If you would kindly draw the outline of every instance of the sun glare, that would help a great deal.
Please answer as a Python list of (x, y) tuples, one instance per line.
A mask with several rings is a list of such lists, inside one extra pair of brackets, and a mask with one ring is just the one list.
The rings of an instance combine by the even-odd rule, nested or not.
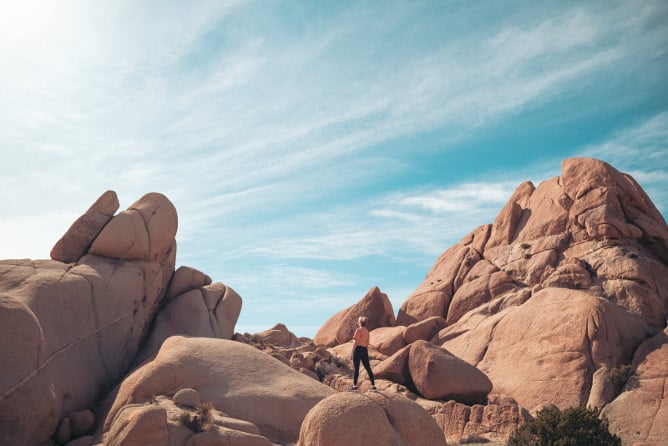
[(47, 37), (57, 20), (60, 2), (37, 0), (0, 0), (0, 45), (15, 47), (29, 47), (40, 45)]

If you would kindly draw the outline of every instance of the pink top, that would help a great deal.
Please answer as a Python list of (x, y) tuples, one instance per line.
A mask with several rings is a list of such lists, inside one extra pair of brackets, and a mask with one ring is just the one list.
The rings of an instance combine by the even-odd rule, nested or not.
[(353, 340), (355, 341), (357, 346), (368, 347), (369, 344), (370, 334), (366, 327), (358, 327), (353, 336)]

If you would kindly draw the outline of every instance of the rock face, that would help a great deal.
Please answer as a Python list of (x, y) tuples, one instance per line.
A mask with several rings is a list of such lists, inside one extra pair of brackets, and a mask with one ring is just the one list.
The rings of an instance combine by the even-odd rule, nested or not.
[[(626, 370), (648, 380), (666, 380), (666, 372), (659, 366), (650, 379), (644, 360), (655, 362), (662, 353), (657, 340), (639, 361), (638, 348), (645, 339), (664, 330), (668, 313), (668, 227), (651, 200), (631, 177), (598, 160), (576, 158), (563, 161), (562, 175), (535, 186), (529, 182), (521, 184), (492, 224), (479, 227), (446, 251), (436, 262), (424, 281), (401, 306), (396, 324), (406, 326), (435, 317), (445, 318), (447, 325), (431, 340), (486, 373), (494, 385), (492, 393), (510, 396), (529, 410), (549, 402), (562, 408), (584, 404), (609, 405), (605, 412), (625, 441), (667, 439), (667, 435), (655, 426), (668, 426), (668, 413), (660, 409), (665, 405), (665, 391), (651, 393), (628, 388), (618, 397), (620, 371)], [(622, 406), (625, 413), (645, 414), (643, 427), (633, 431), (622, 417)]]
[[(652, 338), (647, 340), (638, 348), (632, 363), (633, 374), (629, 377), (620, 396), (604, 409), (603, 414), (609, 418), (611, 432), (625, 439), (632, 440), (634, 444), (653, 445), (665, 444), (668, 434), (668, 402), (666, 398), (668, 391), (668, 328)], [(618, 378), (627, 379), (627, 373)]]
[[(86, 254), (71, 265), (55, 261), (0, 261), (0, 291), (2, 295), (0, 337), (4, 342), (0, 345), (2, 362), (13, 364), (8, 371), (3, 368), (0, 384), (0, 430), (8, 442), (15, 444), (34, 444), (51, 436), (63, 414), (91, 407), (98, 396), (115, 385), (126, 371), (138, 350), (159, 301), (166, 289), (174, 267), (175, 249), (176, 211), (167, 198), (153, 193), (137, 201), (130, 209), (156, 208), (160, 213), (138, 214), (145, 238), (162, 241), (131, 261), (122, 261), (107, 251), (108, 256)], [(82, 237), (69, 239), (66, 235), (59, 243), (61, 253), (74, 252), (67, 243), (83, 246)], [(115, 239), (106, 230), (116, 220), (114, 216), (100, 232), (111, 245)], [(170, 223), (166, 228), (157, 226), (153, 220), (154, 216)], [(112, 201), (106, 193), (98, 202)]]
[[(258, 427), (260, 435), (273, 441), (292, 442), (297, 440), (301, 423), (309, 410), (321, 400), (335, 392), (331, 388), (294, 370), (287, 365), (254, 348), (239, 342), (207, 338), (187, 338), (176, 336), (166, 340), (155, 358), (138, 369), (123, 381), (104, 425), (105, 439), (114, 432), (117, 421), (127, 409), (151, 402), (154, 395), (173, 395), (183, 388), (197, 389), (202, 400), (212, 403), (215, 408), (233, 418), (249, 422)], [(166, 427), (166, 419), (159, 423)]]
[[(531, 409), (548, 401), (562, 408), (586, 404), (590, 396), (594, 371), (602, 367), (614, 368), (630, 362), (636, 348), (651, 332), (641, 318), (606, 300), (578, 290), (547, 288), (536, 294), (523, 305), (509, 308), (468, 331), (442, 343), (444, 347), (486, 373), (494, 384), (495, 392), (513, 396), (520, 405)], [(439, 335), (448, 338), (452, 330), (462, 330), (461, 326), (453, 326), (443, 330)]]
[(392, 326), (395, 324), (395, 318), (391, 303), (385, 293), (382, 293), (378, 287), (374, 287), (356, 304), (336, 314), (325, 323), (316, 334), (313, 341), (318, 344), (329, 345), (333, 345), (342, 344), (351, 340), (355, 331), (358, 317), (365, 316), (369, 318), (367, 329), (372, 330), (379, 327)]
[(383, 393), (368, 393), (362, 394), (345, 392), (333, 395), (323, 400), (310, 410), (301, 426), (298, 446), (325, 445), (369, 446), (446, 446), (446, 441), (443, 432), (431, 417), (417, 404), (402, 396)]
[(167, 338), (174, 335), (186, 335), (196, 337), (205, 337), (230, 339), (234, 333), (234, 329), (241, 310), (242, 302), (241, 297), (231, 288), (217, 282), (187, 291), (166, 301), (161, 310), (156, 316), (153, 328), (138, 358), (138, 362), (145, 360), (156, 352)]
[[(165, 196), (155, 193), (145, 195), (123, 212), (113, 216), (119, 204), (114, 191), (108, 191), (83, 215), (79, 218), (52, 249), (52, 260), (0, 260), (0, 360), (4, 365), (0, 372), (0, 438), (8, 444), (40, 445), (57, 431), (61, 443), (82, 434), (77, 416), (93, 406), (95, 401), (120, 382), (149, 336), (149, 329), (171, 282), (176, 290), (175, 302), (186, 289), (204, 289), (203, 273), (180, 274), (172, 280), (176, 251), (175, 236), (178, 224), (175, 208)], [(203, 291), (201, 314), (214, 317), (210, 335), (231, 337), (241, 305), (239, 296), (221, 283)], [(162, 316), (151, 339), (188, 330), (193, 325), (171, 323), (165, 330)]]
[[(117, 194), (107, 191), (63, 236), (52, 250), (52, 260), (0, 260), (0, 442), (40, 446), (51, 439), (59, 444), (121, 446), (139, 444), (261, 446), (283, 444), (445, 445), (444, 436), (465, 443), (504, 439), (542, 406), (598, 406), (626, 445), (664, 445), (668, 439), (666, 402), (668, 375), (668, 226), (651, 201), (634, 180), (598, 159), (565, 159), (560, 176), (536, 185), (521, 183), (493, 223), (480, 226), (442, 254), (419, 287), (403, 302), (396, 318), (388, 297), (374, 287), (356, 304), (335, 315), (320, 329), (313, 341), (295, 336), (282, 323), (255, 335), (233, 333), (241, 308), (241, 297), (229, 287), (190, 267), (174, 268), (177, 213), (166, 197), (151, 192), (117, 215)], [(369, 316), (370, 355), (379, 393), (338, 393), (352, 384), (351, 340), (358, 316)], [(360, 390), (368, 390), (370, 384), (362, 371)], [(94, 407), (107, 394), (105, 405)]]

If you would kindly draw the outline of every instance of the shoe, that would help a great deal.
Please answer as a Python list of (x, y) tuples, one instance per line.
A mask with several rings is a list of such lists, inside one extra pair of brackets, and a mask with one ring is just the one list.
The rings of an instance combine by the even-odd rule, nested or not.
[(348, 388), (348, 391), (352, 392), (356, 392), (358, 391), (358, 387), (357, 386), (353, 386)]
[(377, 391), (377, 389), (375, 385), (370, 387), (370, 391), (375, 392)]

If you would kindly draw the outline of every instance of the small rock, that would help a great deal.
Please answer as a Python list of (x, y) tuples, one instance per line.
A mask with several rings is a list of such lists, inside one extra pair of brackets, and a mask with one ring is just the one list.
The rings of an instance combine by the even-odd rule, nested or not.
[(201, 400), (198, 391), (192, 388), (185, 388), (181, 389), (174, 394), (173, 400), (175, 403), (191, 407), (195, 407), (200, 404)]

